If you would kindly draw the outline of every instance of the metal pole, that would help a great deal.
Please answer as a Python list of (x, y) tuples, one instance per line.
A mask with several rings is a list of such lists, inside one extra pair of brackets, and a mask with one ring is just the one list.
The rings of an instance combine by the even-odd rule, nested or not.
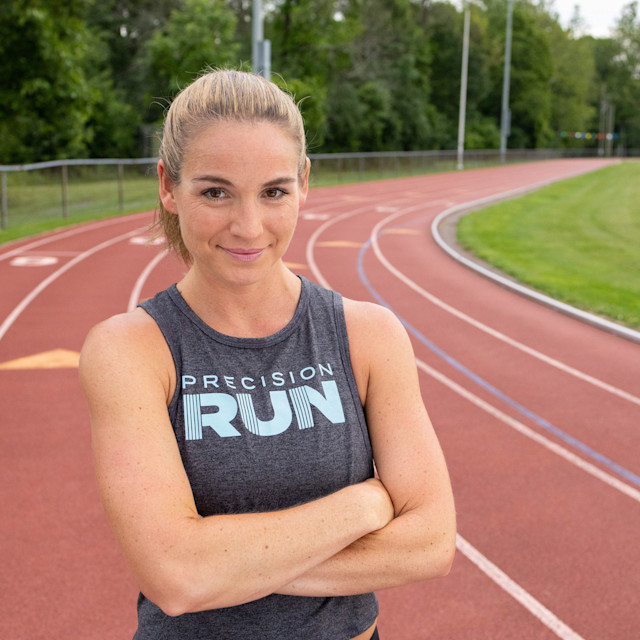
[(124, 208), (124, 194), (123, 187), (124, 171), (123, 164), (118, 164), (117, 167), (118, 189), (118, 208), (121, 212)]
[(511, 116), (509, 106), (511, 56), (512, 50), (513, 16), (513, 0), (508, 0), (507, 11), (507, 20), (505, 50), (502, 105), (501, 122), (501, 137), (500, 154), (501, 162), (504, 163), (506, 159), (507, 139), (510, 134), (511, 122)]
[(252, 11), (252, 67), (254, 73), (259, 73), (262, 66), (261, 61), (261, 44), (263, 40), (263, 23), (262, 0), (253, 0)]
[(271, 70), (271, 44), (270, 40), (263, 40), (261, 43), (261, 65), (260, 74), (268, 80), (270, 80)]
[(604, 157), (606, 144), (606, 125), (605, 118), (607, 109), (606, 92), (606, 85), (603, 85), (601, 91), (600, 113), (598, 149), (598, 154), (600, 157)]
[(2, 171), (0, 175), (1, 175), (0, 181), (1, 183), (1, 202), (0, 225), (1, 229), (7, 229), (7, 212), (8, 208), (7, 185), (7, 177), (6, 172)]
[(62, 165), (61, 168), (62, 190), (62, 217), (65, 218), (67, 217), (67, 196), (68, 174), (68, 169), (67, 165)]
[(609, 121), (607, 129), (607, 140), (606, 138), (607, 146), (607, 157), (613, 157), (614, 128), (615, 130), (615, 105), (611, 104), (609, 106)]
[(464, 19), (463, 52), (462, 57), (461, 83), (460, 98), (458, 136), (457, 159), (457, 169), (461, 171), (464, 167), (464, 151), (467, 95), (468, 71), (469, 45), (470, 19), (470, 11), (467, 5), (465, 12)]

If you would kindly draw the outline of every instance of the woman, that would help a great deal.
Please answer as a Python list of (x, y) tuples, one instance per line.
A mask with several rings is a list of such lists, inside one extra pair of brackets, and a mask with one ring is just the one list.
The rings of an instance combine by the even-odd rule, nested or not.
[(199, 78), (176, 98), (167, 115), (158, 165), (160, 205), (159, 222), (169, 244), (190, 267), (181, 281), (130, 313), (111, 318), (90, 331), (81, 355), (81, 378), (90, 409), (96, 469), (104, 505), (140, 590), (136, 639), (211, 638), (218, 640), (368, 640), (376, 637), (377, 601), (372, 591), (448, 574), (455, 548), (455, 518), (451, 490), (442, 454), (422, 402), (410, 340), (394, 315), (378, 305), (348, 300), (291, 273), (282, 261), (307, 195), (309, 170), (301, 115), (290, 97), (260, 77), (235, 71), (214, 71)]

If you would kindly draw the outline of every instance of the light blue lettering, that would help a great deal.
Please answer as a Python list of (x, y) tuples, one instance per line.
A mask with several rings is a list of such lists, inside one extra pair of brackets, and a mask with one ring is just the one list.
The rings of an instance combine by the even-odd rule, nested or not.
[(345, 422), (344, 412), (336, 381), (322, 381), (322, 387), (324, 392), (324, 396), (318, 391), (309, 386), (305, 386), (290, 390), (290, 394), (300, 430), (313, 427), (315, 423), (311, 409), (312, 406), (319, 410), (328, 420), (334, 424), (341, 424)]
[(240, 436), (241, 434), (232, 426), (231, 421), (236, 417), (238, 408), (233, 396), (221, 393), (206, 393), (200, 395), (200, 403), (202, 407), (217, 407), (218, 411), (214, 413), (209, 413), (201, 414), (201, 421), (203, 426), (210, 426), (220, 437), (227, 437)]
[[(248, 377), (245, 377), (241, 378), (241, 383), (244, 389), (252, 390), (255, 389), (255, 384), (247, 384), (249, 383), (253, 383), (254, 381), (252, 378)], [(244, 382), (247, 381), (249, 382)]]
[(257, 435), (264, 436), (269, 436), (278, 435), (287, 430), (292, 421), (292, 412), (285, 391), (271, 391), (269, 394), (274, 414), (273, 419), (266, 421), (260, 420), (256, 415), (251, 394), (238, 394), (237, 399), (242, 419), (246, 428), (251, 432)]
[(204, 375), (203, 378), (204, 388), (206, 389), (210, 386), (212, 386), (216, 388), (218, 388), (218, 376), (214, 375)]
[[(300, 371), (300, 376), (305, 380), (309, 380), (315, 377), (316, 373), (315, 368), (310, 366), (305, 368)], [(305, 376), (305, 372), (309, 372), (311, 373), (307, 373)]]
[(183, 375), (182, 378), (182, 389), (186, 389), (185, 388), (190, 385), (194, 385), (196, 383), (196, 379), (194, 376), (188, 375)]
[(325, 374), (332, 376), (333, 376), (333, 373), (332, 368), (330, 363), (327, 363), (326, 367), (321, 364), (318, 365), (320, 373), (323, 377)]

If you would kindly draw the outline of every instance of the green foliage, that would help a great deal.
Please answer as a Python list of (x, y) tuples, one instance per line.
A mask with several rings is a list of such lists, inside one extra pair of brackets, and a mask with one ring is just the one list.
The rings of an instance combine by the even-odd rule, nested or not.
[(150, 101), (157, 99), (169, 99), (183, 87), (194, 80), (201, 71), (208, 67), (224, 67), (236, 63), (236, 48), (234, 41), (236, 17), (223, 0), (184, 0), (183, 7), (172, 11), (169, 19), (163, 27), (156, 30), (145, 47), (146, 61), (146, 84)]
[(1, 71), (2, 97), (0, 104), (0, 162), (9, 163), (82, 156), (86, 149), (85, 127), (90, 115), (92, 96), (83, 67), (83, 58), (90, 46), (90, 37), (81, 19), (79, 3), (10, 0), (3, 8), (0, 23), (0, 58), (3, 62)]
[[(141, 148), (141, 130), (157, 125), (173, 95), (208, 66), (250, 68), (252, 0), (3, 0), (0, 6), (0, 162), (13, 163), (74, 156), (132, 156), (153, 151)], [(459, 2), (448, 0), (265, 0), (265, 37), (272, 41), (272, 72), (275, 80), (303, 99), (302, 108), (311, 148), (316, 152), (439, 149), (454, 149), (457, 143), (463, 20)], [(515, 0), (511, 81), (512, 129), (508, 147), (595, 146), (597, 142), (559, 136), (562, 131), (598, 131), (601, 99), (615, 107), (616, 131), (626, 147), (640, 147), (640, 24), (637, 0), (625, 6), (612, 39), (582, 37), (579, 13), (565, 29), (553, 12), (553, 0)], [(465, 147), (473, 149), (499, 146), (507, 0), (484, 0), (483, 5), (470, 4), (471, 22)]]

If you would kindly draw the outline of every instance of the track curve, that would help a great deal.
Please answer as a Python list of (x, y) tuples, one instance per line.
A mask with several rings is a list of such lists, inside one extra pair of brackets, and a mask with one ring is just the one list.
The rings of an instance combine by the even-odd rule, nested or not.
[[(458, 555), (449, 578), (381, 592), (380, 636), (389, 640), (551, 638), (633, 640), (640, 634), (640, 548), (636, 536), (640, 523), (640, 463), (636, 454), (640, 440), (640, 346), (520, 297), (455, 263), (433, 240), (429, 227), (439, 213), (456, 205), (597, 169), (607, 161), (564, 160), (312, 190), (286, 258), (293, 270), (352, 297), (385, 303), (403, 320), (414, 344), (424, 398), (446, 454), (454, 486), (459, 520)], [(0, 605), (0, 636), (10, 638), (130, 638), (135, 627), (135, 591), (100, 508), (92, 470), (87, 415), (77, 382), (77, 353), (89, 328), (104, 317), (124, 311), (179, 278), (185, 269), (160, 247), (144, 244), (151, 213), (88, 224), (0, 248), (0, 323), (0, 371), (2, 407), (0, 486), (4, 508), (0, 549), (6, 561), (2, 579), (5, 596)]]

